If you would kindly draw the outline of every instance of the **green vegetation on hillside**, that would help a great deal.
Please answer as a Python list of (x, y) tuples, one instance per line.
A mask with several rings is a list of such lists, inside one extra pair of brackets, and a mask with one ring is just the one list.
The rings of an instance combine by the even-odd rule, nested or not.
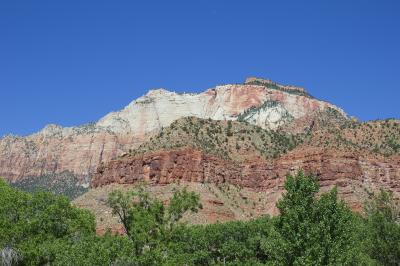
[(208, 119), (203, 119), (192, 117), (187, 117), (175, 121), (169, 127), (165, 128), (148, 142), (143, 144), (137, 149), (133, 150), (131, 154), (136, 154), (165, 149), (175, 149), (185, 147), (191, 147), (200, 149), (206, 153), (212, 154), (227, 159), (238, 161), (250, 160), (258, 157), (265, 158), (274, 158), (296, 147), (299, 143), (299, 139), (292, 135), (287, 133), (265, 130), (257, 126), (233, 121), (219, 121)]
[(336, 189), (316, 197), (319, 187), (315, 179), (300, 172), (295, 176), (288, 176), (285, 185), (286, 192), (277, 205), (281, 215), (272, 218), (265, 216), (254, 220), (231, 222), (220, 224), (191, 226), (178, 221), (188, 211), (196, 211), (200, 207), (198, 195), (185, 190), (176, 191), (172, 198), (166, 204), (154, 199), (140, 188), (127, 192), (114, 191), (109, 196), (108, 203), (123, 223), (127, 234), (119, 236), (108, 233), (103, 236), (96, 236), (94, 218), (89, 212), (73, 207), (68, 199), (43, 192), (30, 194), (12, 188), (4, 182), (0, 181), (0, 261), (2, 265), (398, 265), (400, 258), (400, 236), (399, 205), (389, 193), (383, 192), (373, 197), (366, 205), (365, 217), (353, 214), (345, 204), (337, 198)]
[[(381, 120), (362, 123), (348, 119), (335, 109), (329, 108), (318, 114), (310, 127), (297, 134), (286, 133), (281, 130), (266, 130), (260, 127), (252, 125), (246, 122), (226, 121), (219, 121), (208, 119), (202, 119), (194, 117), (188, 117), (177, 120), (168, 127), (164, 128), (161, 132), (136, 149), (131, 151), (132, 155), (155, 151), (191, 147), (199, 149), (206, 153), (239, 162), (259, 158), (269, 159), (278, 157), (303, 144), (314, 147), (335, 150), (366, 152), (379, 154), (387, 156), (400, 153), (400, 120)], [(247, 112), (252, 112), (252, 108)]]
[[(161, 150), (179, 149), (191, 147), (222, 158), (236, 162), (250, 161), (260, 159), (271, 159), (276, 158), (297, 148), (301, 150), (303, 146), (313, 147), (330, 151), (357, 152), (365, 155), (374, 154), (388, 156), (400, 154), (400, 120), (391, 119), (363, 122), (358, 122), (353, 119), (349, 119), (337, 110), (332, 108), (317, 112), (312, 121), (299, 125), (294, 121), (286, 124), (278, 130), (266, 130), (260, 127), (252, 125), (246, 122), (234, 121), (221, 121), (191, 117), (182, 118), (175, 121), (136, 149), (130, 151), (131, 156)], [(73, 199), (86, 192), (87, 188), (80, 185), (76, 175), (67, 171), (55, 174), (48, 174), (38, 177), (26, 177), (13, 183), (13, 186), (28, 192), (47, 191)], [(33, 151), (35, 147), (34, 143), (27, 142), (27, 151)], [(284, 132), (296, 132), (295, 127), (304, 128), (297, 135)], [(248, 115), (257, 110), (253, 108), (242, 115)], [(275, 102), (268, 102), (265, 104), (273, 106)]]
[(315, 131), (309, 133), (303, 141), (317, 147), (321, 147), (334, 150), (357, 151), (366, 151), (377, 154), (388, 156), (400, 153), (400, 120), (380, 120), (360, 123), (354, 121), (348, 120), (339, 122), (331, 123), (329, 125), (321, 123)]
[(4, 181), (0, 180), (0, 254), (2, 254), (1, 261), (3, 265), (42, 265), (55, 259), (61, 245), (66, 245), (87, 236), (95, 233), (95, 223), (93, 215), (85, 210), (78, 209), (72, 206), (68, 198), (61, 196), (54, 196), (53, 194), (42, 192), (31, 194), (14, 189), (7, 185)]
[(364, 149), (368, 149), (380, 154), (387, 155), (391, 155), (400, 153), (400, 121), (393, 119), (387, 119), (385, 120), (381, 120), (365, 122), (356, 124), (352, 127), (348, 127), (344, 129), (343, 134), (345, 138), (354, 143), (360, 147)]
[(288, 88), (284, 86), (281, 86), (273, 82), (265, 82), (257, 80), (255, 80), (253, 81), (247, 82), (246, 85), (254, 85), (263, 86), (269, 89), (279, 90), (290, 94), (294, 94), (296, 95), (303, 96), (311, 98), (315, 98), (305, 91), (293, 89)]
[(37, 177), (26, 177), (11, 184), (12, 186), (27, 192), (38, 192), (40, 191), (51, 192), (57, 195), (63, 195), (69, 198), (69, 199), (73, 199), (83, 194), (88, 191), (88, 188), (78, 185), (79, 181), (75, 175), (69, 171), (65, 171), (55, 174), (48, 174)]

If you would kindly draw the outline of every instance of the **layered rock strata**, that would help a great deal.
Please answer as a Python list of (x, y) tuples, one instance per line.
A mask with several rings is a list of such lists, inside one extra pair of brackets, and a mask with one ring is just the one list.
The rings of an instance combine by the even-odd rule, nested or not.
[(396, 198), (400, 196), (400, 156), (395, 156), (388, 158), (352, 153), (329, 151), (308, 147), (302, 147), (287, 154), (278, 159), (269, 161), (261, 160), (239, 164), (206, 154), (194, 149), (188, 149), (169, 151), (161, 151), (148, 154), (117, 159), (99, 167), (92, 180), (92, 187), (98, 187), (114, 183), (123, 184), (134, 184), (143, 180), (152, 185), (163, 185), (182, 182), (194, 182), (220, 184), (227, 183), (244, 188), (248, 188), (257, 192), (274, 193), (282, 193), (284, 180), (287, 174), (293, 174), (302, 169), (307, 172), (316, 174), (321, 186), (321, 191), (326, 191), (334, 186), (338, 187), (339, 194), (355, 211), (360, 211), (368, 194), (382, 188), (393, 192)]
[(343, 116), (348, 117), (340, 108), (326, 102), (320, 101), (302, 93), (303, 89), (271, 83), (252, 84), (248, 83), (242, 84), (217, 86), (202, 93), (196, 94), (180, 94), (162, 89), (153, 90), (131, 103), (121, 111), (110, 113), (95, 123), (81, 126), (64, 128), (56, 125), (49, 125), (39, 132), (26, 137), (12, 136), (7, 136), (0, 139), (0, 176), (14, 182), (26, 178), (54, 175), (67, 171), (79, 180), (79, 185), (88, 186), (91, 175), (101, 162), (106, 162), (119, 156), (138, 146), (151, 136), (181, 117), (192, 116), (217, 120), (236, 120), (240, 118), (245, 121), (267, 129), (275, 129), (292, 124), (297, 126), (287, 127), (291, 132), (300, 131), (311, 124), (314, 116), (320, 111), (331, 109), (335, 110)]

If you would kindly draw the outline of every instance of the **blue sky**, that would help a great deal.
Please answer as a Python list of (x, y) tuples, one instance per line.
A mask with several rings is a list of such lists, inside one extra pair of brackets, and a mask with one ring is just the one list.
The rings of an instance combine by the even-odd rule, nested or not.
[(150, 89), (160, 87), (182, 92), (198, 92), (219, 84), (240, 83), (248, 76), (253, 75), (272, 79), (278, 82), (306, 87), (312, 95), (336, 104), (352, 115), (364, 120), (393, 117), (399, 118), (400, 104), (400, 1), (381, 0), (359, 1), (335, 1), (321, 0), (309, 1), (223, 0), (173, 1), (144, 1), (45, 1), (0, 1), (0, 135), (11, 133), (24, 135), (37, 131), (50, 122), (65, 126), (76, 125), (96, 120), (111, 111), (118, 110)]

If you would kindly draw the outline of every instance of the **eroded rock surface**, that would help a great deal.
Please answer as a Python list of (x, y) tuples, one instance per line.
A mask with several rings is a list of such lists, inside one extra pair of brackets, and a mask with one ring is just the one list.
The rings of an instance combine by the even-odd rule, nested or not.
[[(219, 120), (236, 120), (240, 117), (245, 121), (269, 129), (275, 129), (292, 124), (297, 126), (286, 127), (289, 131), (300, 131), (309, 126), (317, 111), (332, 109), (347, 117), (341, 109), (331, 104), (310, 97), (303, 89), (290, 86), (285, 86), (270, 82), (263, 82), (251, 80), (243, 84), (218, 86), (198, 94), (180, 94), (161, 89), (151, 91), (131, 103), (121, 111), (108, 114), (97, 122), (82, 126), (65, 128), (55, 125), (49, 125), (39, 132), (26, 137), (12, 136), (7, 136), (0, 139), (0, 176), (14, 182), (28, 177), (33, 178), (46, 175), (57, 174), (67, 171), (73, 175), (79, 180), (78, 185), (88, 186), (91, 175), (101, 162), (106, 162), (119, 156), (138, 146), (151, 136), (181, 117), (192, 116), (203, 118)], [(242, 115), (247, 111), (246, 116)]]
[[(278, 159), (268, 161), (261, 160), (239, 164), (206, 154), (198, 150), (188, 149), (169, 151), (161, 151), (138, 156), (126, 157), (115, 160), (99, 167), (92, 180), (92, 187), (99, 187), (110, 184), (133, 184), (144, 181), (152, 185), (163, 185), (182, 182), (193, 182), (219, 184), (228, 183), (239, 187), (251, 189), (256, 192), (275, 193), (282, 193), (284, 180), (287, 174), (293, 174), (302, 169), (307, 172), (316, 174), (321, 186), (321, 191), (326, 191), (334, 186), (338, 187), (339, 195), (356, 211), (360, 211), (363, 204), (368, 194), (381, 188), (392, 191), (396, 197), (400, 197), (400, 156), (393, 156), (389, 158), (347, 152), (331, 151), (309, 147), (302, 147), (292, 151)], [(271, 215), (276, 210), (270, 209)]]

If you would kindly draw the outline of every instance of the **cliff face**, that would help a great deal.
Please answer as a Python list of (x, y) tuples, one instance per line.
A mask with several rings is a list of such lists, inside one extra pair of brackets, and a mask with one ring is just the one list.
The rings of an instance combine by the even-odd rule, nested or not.
[(183, 184), (200, 194), (204, 208), (199, 216), (188, 218), (190, 222), (203, 223), (251, 218), (265, 213), (277, 214), (275, 204), (282, 194), (285, 176), (301, 170), (317, 175), (323, 192), (337, 185), (339, 194), (355, 211), (359, 211), (369, 192), (382, 188), (393, 192), (396, 198), (400, 196), (400, 120), (386, 120), (362, 123), (352, 120), (339, 108), (331, 104), (315, 99), (302, 88), (281, 85), (271, 81), (257, 78), (248, 78), (244, 84), (218, 86), (198, 94), (179, 94), (161, 89), (152, 91), (132, 102), (121, 111), (108, 114), (97, 122), (81, 126), (64, 128), (56, 125), (49, 125), (39, 132), (26, 137), (7, 136), (0, 139), (0, 177), (4, 177), (18, 187), (29, 190), (36, 188), (46, 189), (75, 198), (75, 204), (95, 212), (100, 228), (116, 225), (104, 203), (109, 192), (116, 186), (122, 186), (125, 190), (141, 180), (151, 184), (150, 192), (165, 200), (173, 194), (175, 184)]
[[(160, 89), (151, 91), (133, 102), (119, 112), (110, 113), (95, 123), (78, 127), (64, 128), (53, 125), (48, 126), (38, 133), (26, 137), (8, 136), (0, 139), (0, 176), (14, 182), (26, 178), (33, 178), (48, 175), (55, 175), (67, 171), (77, 178), (79, 184), (88, 187), (91, 175), (99, 165), (127, 152), (145, 141), (153, 134), (158, 132), (178, 118), (189, 116), (219, 120), (236, 120), (240, 118), (244, 121), (266, 128), (276, 129), (289, 124), (297, 125), (293, 127), (287, 127), (289, 131), (301, 131), (304, 127), (309, 126), (317, 111), (333, 109), (347, 118), (342, 110), (328, 103), (317, 100), (304, 94), (300, 93), (288, 86), (265, 84), (247, 84), (241, 85), (229, 85), (219, 86), (199, 94), (179, 94)], [(298, 126), (295, 121), (301, 121)]]
[[(256, 119), (247, 120), (251, 123), (267, 129), (275, 129), (277, 120), (285, 119), (284, 114), (290, 115), (295, 120), (300, 118), (313, 116), (316, 112), (330, 108), (335, 109), (345, 117), (347, 117), (345, 113), (339, 108), (331, 104), (312, 98), (296, 94), (283, 90), (284, 86), (274, 88), (270, 88), (262, 85), (244, 84), (246, 85), (229, 85), (219, 86), (199, 94), (179, 94), (161, 89), (152, 91), (128, 105), (126, 108), (119, 112), (111, 113), (100, 120), (96, 125), (109, 128), (115, 132), (132, 132), (136, 135), (141, 136), (153, 131), (158, 130), (169, 125), (175, 120), (183, 117), (192, 116), (200, 118), (218, 120), (237, 120), (240, 115), (250, 108), (259, 112), (264, 112), (269, 113), (279, 105), (279, 112), (272, 116), (260, 116)], [(273, 103), (273, 106), (265, 106), (268, 102)], [(247, 121), (246, 116), (242, 119)]]
[(127, 135), (104, 132), (82, 133), (70, 133), (70, 135), (61, 129), (57, 135), (49, 135), (42, 131), (36, 134), (26, 137), (18, 137), (8, 136), (0, 140), (0, 176), (5, 177), (11, 181), (16, 181), (25, 177), (34, 177), (52, 174), (60, 173), (64, 171), (70, 171), (77, 177), (82, 185), (89, 183), (88, 175), (95, 170), (100, 162), (110, 160), (123, 153), (128, 148), (134, 145), (135, 141), (131, 136)]
[(206, 154), (194, 149), (188, 149), (169, 151), (161, 151), (138, 156), (129, 156), (115, 160), (99, 167), (92, 180), (92, 187), (99, 187), (110, 184), (133, 184), (141, 181), (145, 181), (152, 185), (163, 185), (182, 182), (193, 182), (219, 184), (228, 183), (239, 187), (251, 189), (256, 192), (263, 192), (267, 195), (273, 193), (282, 193), (284, 180), (287, 174), (294, 173), (301, 169), (307, 172), (315, 174), (320, 182), (321, 191), (326, 191), (334, 186), (338, 187), (339, 194), (355, 211), (360, 211), (368, 191), (372, 192), (382, 188), (392, 191), (396, 197), (400, 197), (400, 157), (393, 156), (389, 158), (377, 156), (371, 156), (355, 153), (327, 151), (310, 147), (300, 147), (277, 159), (269, 161), (261, 160), (239, 164)]

